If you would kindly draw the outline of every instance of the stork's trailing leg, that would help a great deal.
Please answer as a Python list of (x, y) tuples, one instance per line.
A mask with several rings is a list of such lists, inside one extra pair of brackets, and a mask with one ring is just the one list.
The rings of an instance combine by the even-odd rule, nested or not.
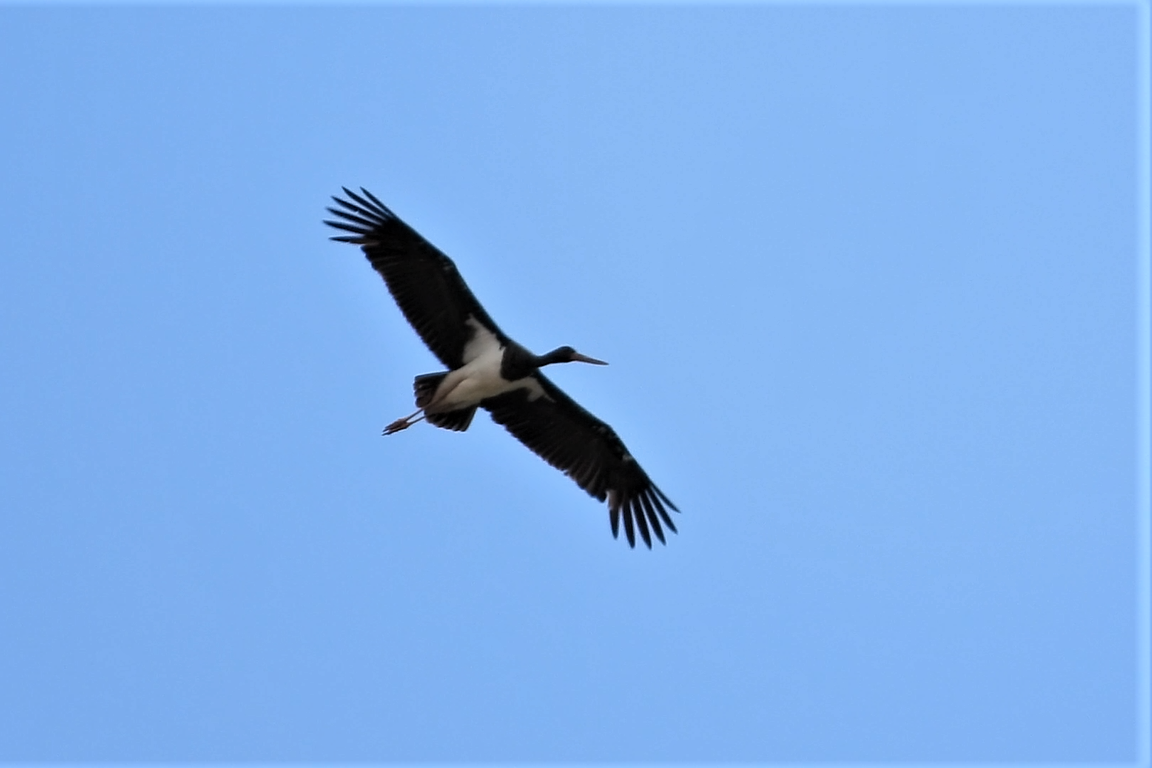
[(407, 428), (413, 424), (425, 418), (420, 409), (407, 417), (398, 419), (387, 426), (382, 433), (385, 435), (390, 435)]

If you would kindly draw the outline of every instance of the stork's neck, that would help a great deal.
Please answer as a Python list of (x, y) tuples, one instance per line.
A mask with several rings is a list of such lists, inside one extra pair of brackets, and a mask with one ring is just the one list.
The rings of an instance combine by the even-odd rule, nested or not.
[(514, 343), (509, 343), (505, 347), (501, 364), (501, 377), (511, 382), (529, 376), (541, 367), (552, 364), (579, 361), (603, 364), (602, 362), (580, 355), (570, 346), (562, 346), (543, 355), (535, 355), (524, 348)]
[(533, 356), (535, 366), (537, 368), (552, 364), (570, 361), (570, 350), (566, 348), (561, 347), (539, 356)]

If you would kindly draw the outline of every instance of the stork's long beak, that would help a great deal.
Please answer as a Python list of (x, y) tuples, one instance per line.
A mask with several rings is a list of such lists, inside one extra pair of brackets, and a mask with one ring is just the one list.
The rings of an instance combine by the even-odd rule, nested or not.
[(572, 361), (576, 361), (598, 365), (608, 365), (607, 362), (586, 356), (579, 353), (573, 353), (572, 357)]

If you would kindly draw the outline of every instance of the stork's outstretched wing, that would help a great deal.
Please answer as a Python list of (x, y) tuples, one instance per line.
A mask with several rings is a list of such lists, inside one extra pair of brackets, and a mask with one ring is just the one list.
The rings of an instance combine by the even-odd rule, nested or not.
[(454, 369), (463, 365), (464, 348), (475, 328), (465, 323), (471, 315), (481, 326), (494, 330), (498, 329), (466, 284), (451, 259), (416, 232), (364, 188), (360, 196), (344, 187), (348, 200), (333, 197), (340, 208), (330, 207), (326, 210), (343, 220), (324, 222), (328, 225), (354, 234), (332, 237), (333, 240), (361, 245), (370, 263), (381, 275), (394, 299), (409, 322), (427, 346), (445, 366)]
[(675, 533), (676, 528), (665, 507), (678, 511), (641, 468), (612, 429), (579, 405), (539, 372), (532, 375), (544, 393), (531, 400), (530, 390), (522, 388), (482, 401), (481, 405), (491, 412), (493, 420), (505, 427), (511, 434), (553, 466), (565, 473), (593, 497), (608, 502), (613, 535), (618, 536), (621, 515), (629, 545), (634, 547), (636, 528), (647, 547), (652, 545), (650, 531), (663, 543), (665, 539), (662, 524)]

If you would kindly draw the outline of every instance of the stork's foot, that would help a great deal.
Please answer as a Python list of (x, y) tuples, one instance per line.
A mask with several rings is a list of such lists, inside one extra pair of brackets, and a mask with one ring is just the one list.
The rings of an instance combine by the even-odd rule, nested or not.
[(387, 426), (383, 431), (383, 435), (390, 435), (410, 427), (412, 422), (407, 419), (398, 419)]
[(383, 435), (390, 435), (408, 428), (408, 427), (424, 418), (420, 410), (406, 417), (398, 419), (387, 426), (383, 431)]

